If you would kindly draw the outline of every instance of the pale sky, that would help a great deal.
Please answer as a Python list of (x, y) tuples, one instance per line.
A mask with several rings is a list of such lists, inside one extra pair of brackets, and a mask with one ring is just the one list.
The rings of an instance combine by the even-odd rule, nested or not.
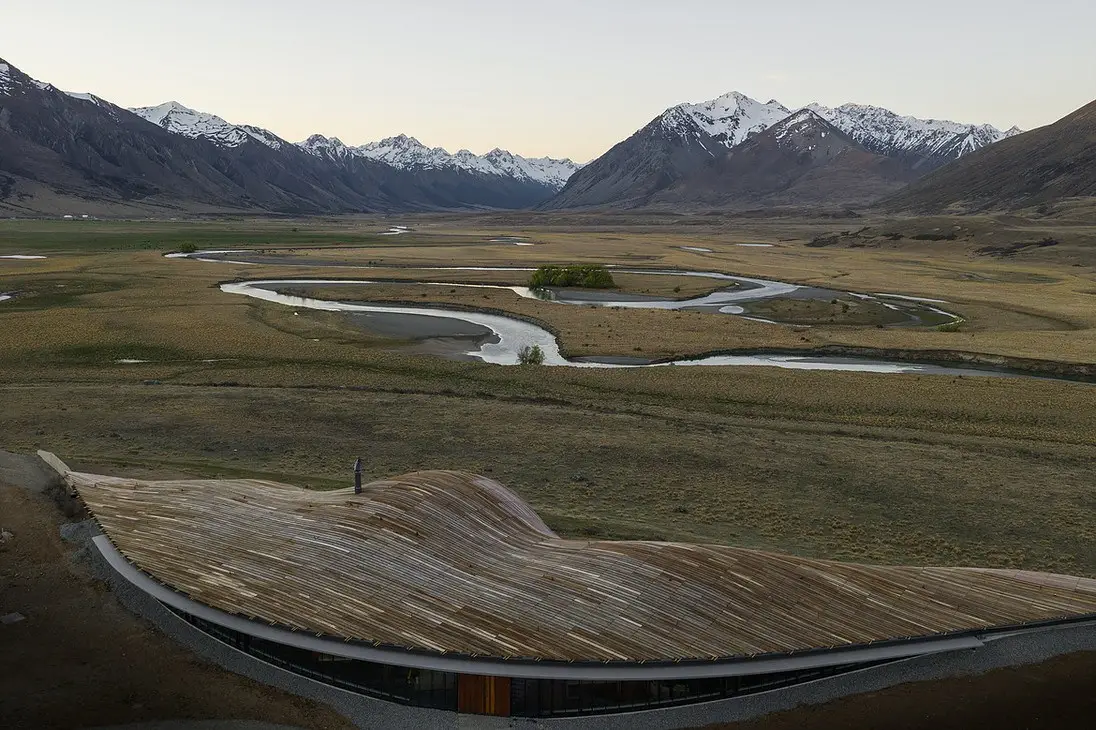
[(385, 0), (3, 0), (0, 12), (0, 56), (36, 78), (70, 91), (89, 91), (128, 108), (174, 100), (233, 122), (260, 125), (294, 142), (318, 132), (356, 145), (405, 132), (430, 145), (483, 153), (497, 145), (523, 155), (593, 159), (675, 103), (706, 100), (735, 89), (764, 102), (773, 97), (792, 109), (816, 101), (832, 106), (849, 101), (884, 106), (902, 114), (1028, 128), (1049, 123), (1096, 98), (1096, 3), (1092, 0), (780, 0), (773, 2), (718, 0)]

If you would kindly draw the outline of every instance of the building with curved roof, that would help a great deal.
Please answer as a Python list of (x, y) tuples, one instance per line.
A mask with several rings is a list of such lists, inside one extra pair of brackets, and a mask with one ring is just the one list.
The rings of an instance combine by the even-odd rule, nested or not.
[(569, 540), (558, 537), (519, 496), (489, 478), (453, 471), (422, 471), (366, 485), (358, 495), (351, 489), (320, 492), (259, 480), (148, 481), (72, 472), (54, 458), (54, 464), (86, 505), (105, 533), (95, 542), (116, 571), (194, 626), (244, 652), (319, 681), (397, 702), (482, 714), (543, 716), (625, 711), (722, 698), (797, 684), (921, 655), (981, 647), (986, 635), (1096, 621), (1096, 580), (1035, 572), (970, 568), (860, 565), (724, 546), (642, 541)]

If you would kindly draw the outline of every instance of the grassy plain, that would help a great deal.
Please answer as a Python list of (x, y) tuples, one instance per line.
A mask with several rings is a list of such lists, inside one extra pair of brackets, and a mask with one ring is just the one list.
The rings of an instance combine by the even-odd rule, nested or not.
[[(1096, 456), (1096, 386), (1036, 380), (709, 368), (608, 371), (501, 367), (409, 355), (397, 342), (352, 330), (334, 313), (302, 312), (221, 293), (216, 283), (235, 278), (371, 276), (376, 273), (309, 266), (257, 266), (165, 260), (161, 254), (192, 240), (201, 248), (257, 247), (363, 265), (373, 260), (407, 267), (592, 262), (718, 270), (867, 292), (880, 291), (947, 299), (971, 321), (957, 334), (924, 329), (776, 326), (707, 314), (593, 309), (520, 299), (508, 292), (467, 291), (382, 284), (368, 296), (461, 303), (519, 312), (551, 324), (568, 352), (656, 356), (745, 347), (800, 347), (844, 343), (896, 348), (947, 348), (1096, 364), (1096, 277), (1083, 260), (1088, 239), (1007, 259), (973, 253), (982, 241), (888, 242), (878, 248), (805, 245), (848, 222), (718, 222), (707, 225), (485, 218), (411, 220), (415, 234), (377, 237), (388, 221), (178, 223), (0, 223), (0, 254), (47, 252), (44, 261), (0, 261), (0, 291), (22, 292), (0, 308), (0, 443), (11, 450), (47, 446), (79, 466), (127, 473), (265, 476), (323, 488), (342, 486), (354, 457), (361, 453), (373, 478), (431, 466), (486, 472), (516, 489), (564, 534), (702, 540), (866, 561), (1014, 566), (1096, 575), (1096, 493), (1090, 471)], [(636, 278), (621, 285), (663, 294), (672, 280)], [(487, 242), (496, 234), (525, 234), (538, 245), (523, 247)], [(682, 251), (681, 245), (712, 248), (712, 255)], [(411, 268), (384, 276), (423, 277)], [(771, 242), (771, 247), (740, 247), (743, 242)]]
[[(957, 332), (828, 327), (797, 333), (773, 324), (757, 328), (742, 320), (714, 321), (704, 314), (675, 320), (678, 313), (650, 312), (619, 313), (613, 324), (619, 338), (588, 345), (591, 336), (568, 336), (557, 319), (572, 316), (542, 304), (533, 310), (512, 294), (457, 293), (477, 304), (539, 318), (561, 333), (564, 349), (573, 354), (630, 354), (635, 333), (650, 352), (692, 354), (718, 349), (839, 346), (968, 351), (1004, 356), (1082, 363), (1096, 362), (1096, 225), (1082, 221), (971, 217), (958, 219), (935, 218), (892, 221), (818, 221), (659, 217), (573, 217), (561, 219), (502, 216), (399, 219), (414, 226), (414, 233), (398, 236), (377, 235), (389, 221), (248, 222), (196, 224), (14, 223), (11, 230), (0, 230), (0, 251), (42, 246), (94, 251), (169, 250), (189, 241), (201, 248), (230, 248), (245, 245), (298, 258), (302, 262), (413, 267), (479, 264), (519, 266), (592, 262), (652, 268), (704, 269), (774, 278), (821, 287), (870, 293), (885, 292), (942, 299), (969, 321)], [(213, 279), (275, 275), (362, 276), (362, 271), (316, 267), (218, 267), (211, 272)], [(524, 275), (493, 272), (406, 271), (404, 278), (525, 284)], [(1010, 257), (977, 252), (1049, 238), (1061, 241), (1055, 247), (1026, 249)], [(668, 280), (648, 276), (646, 283), (630, 283), (626, 290), (667, 295)], [(711, 281), (678, 279), (681, 297), (710, 290)], [(533, 247), (489, 242), (508, 233), (526, 236)], [(808, 244), (833, 235), (837, 243), (816, 248)], [(84, 240), (72, 232), (83, 225), (95, 226)], [(397, 292), (397, 298), (423, 299), (421, 292)], [(917, 240), (925, 237), (955, 235), (956, 240)], [(709, 248), (712, 254), (683, 250), (682, 246)], [(433, 289), (427, 298), (453, 302)], [(399, 278), (402, 274), (385, 269), (383, 278)], [(768, 243), (768, 247), (744, 247), (743, 243)]]

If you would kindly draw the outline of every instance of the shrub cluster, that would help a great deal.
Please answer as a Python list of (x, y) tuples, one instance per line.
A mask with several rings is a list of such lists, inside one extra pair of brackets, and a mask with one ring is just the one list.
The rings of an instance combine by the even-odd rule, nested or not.
[(535, 344), (531, 346), (526, 345), (521, 348), (518, 354), (520, 365), (543, 365), (545, 357), (543, 350), (539, 346)]
[(611, 274), (603, 265), (571, 265), (566, 267), (552, 266), (541, 266), (531, 275), (529, 286), (533, 288), (554, 287), (612, 288), (616, 286)]
[(913, 240), (924, 241), (949, 241), (956, 240), (957, 238), (956, 234), (952, 233), (945, 234), (933, 233), (922, 233), (910, 236)]

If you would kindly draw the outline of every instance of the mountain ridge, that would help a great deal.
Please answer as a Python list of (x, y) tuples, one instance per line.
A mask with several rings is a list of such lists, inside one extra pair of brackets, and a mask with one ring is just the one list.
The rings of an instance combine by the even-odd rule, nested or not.
[(192, 212), (232, 212), (255, 211), (300, 215), (344, 213), (527, 208), (548, 198), (558, 187), (532, 163), (500, 151), (479, 167), (510, 162), (512, 169), (466, 169), (455, 166), (398, 168), (358, 154), (331, 161), (258, 127), (231, 124), (216, 115), (195, 111), (175, 102), (139, 109), (140, 115), (91, 94), (64, 92), (47, 83), (37, 81), (0, 59), (0, 210), (21, 215), (68, 213), (144, 214), (151, 211)]
[(331, 184), (320, 164), (296, 148), (278, 151), (258, 143), (229, 148), (175, 134), (95, 95), (66, 93), (47, 83), (36, 81), (1, 59), (4, 86), (0, 90), (0, 207), (17, 214), (174, 211), (263, 211), (299, 214), (384, 210), (397, 204), (381, 190), (381, 171), (362, 169), (353, 184)]
[[(567, 159), (528, 158), (497, 148), (479, 156), (464, 148), (453, 153), (402, 134), (355, 146), (317, 133), (296, 144), (258, 126), (233, 123), (174, 101), (127, 110), (91, 93), (67, 92), (32, 78), (0, 58), (0, 206), (17, 211), (34, 210), (33, 198), (175, 209), (254, 210), (294, 214), (524, 208), (556, 209), (642, 206), (868, 205), (927, 175), (1016, 138), (1029, 138), (1018, 129), (903, 116), (882, 107), (852, 103), (831, 107), (816, 103), (794, 110), (773, 99), (763, 103), (735, 90), (705, 102), (675, 104), (586, 166)], [(1031, 158), (1013, 174), (1031, 177), (1033, 168), (1070, 177), (1070, 159), (1059, 160), (1053, 170)], [(1088, 190), (1082, 176), (1039, 183), (1062, 191)], [(1047, 198), (1031, 183), (1024, 194), (1033, 200)], [(985, 181), (968, 179), (966, 184), (992, 188)]]
[[(402, 134), (357, 146), (348, 146), (337, 138), (314, 134), (296, 145), (311, 154), (322, 157), (344, 157), (348, 155), (371, 159), (401, 170), (420, 168), (428, 170), (453, 169), (530, 181), (559, 189), (580, 166), (569, 159), (528, 158), (497, 148), (484, 155), (476, 155), (464, 149), (452, 154), (440, 147), (428, 147), (412, 136)], [(193, 138), (203, 138), (225, 147), (238, 147), (250, 137), (274, 149), (281, 149), (289, 143), (268, 130), (256, 126), (233, 124), (216, 115), (191, 109), (174, 100), (154, 106), (131, 108), (131, 112), (171, 132)]]
[(250, 125), (234, 125), (216, 115), (195, 110), (185, 106), (176, 101), (169, 101), (155, 106), (130, 108), (129, 111), (170, 132), (193, 138), (204, 138), (222, 146), (237, 147), (252, 138), (275, 150), (280, 149), (289, 143), (267, 130)]
[(882, 209), (920, 213), (973, 212), (992, 210), (1013, 210), (1025, 207), (1050, 205), (1065, 199), (1096, 196), (1096, 100), (1049, 125), (1010, 137), (994, 145), (983, 148), (921, 179), (880, 203)]
[(725, 210), (770, 207), (834, 205), (843, 206), (860, 205), (876, 197), (879, 191), (893, 191), (905, 185), (909, 174), (899, 161), (874, 152), (812, 110), (804, 108), (725, 151), (699, 170), (683, 177), (645, 202), (646, 206), (679, 209), (717, 207)]
[[(774, 99), (764, 104), (740, 92), (730, 92), (707, 102), (679, 104), (664, 111), (641, 129), (575, 173), (558, 194), (538, 207), (543, 210), (605, 207), (633, 207), (699, 171), (723, 153), (797, 113)], [(1003, 132), (990, 125), (976, 125), (903, 116), (880, 107), (858, 104), (847, 104), (832, 108), (812, 103), (807, 108), (874, 153), (900, 160), (913, 173), (924, 174), (970, 152), (1015, 134), (1015, 129)]]

